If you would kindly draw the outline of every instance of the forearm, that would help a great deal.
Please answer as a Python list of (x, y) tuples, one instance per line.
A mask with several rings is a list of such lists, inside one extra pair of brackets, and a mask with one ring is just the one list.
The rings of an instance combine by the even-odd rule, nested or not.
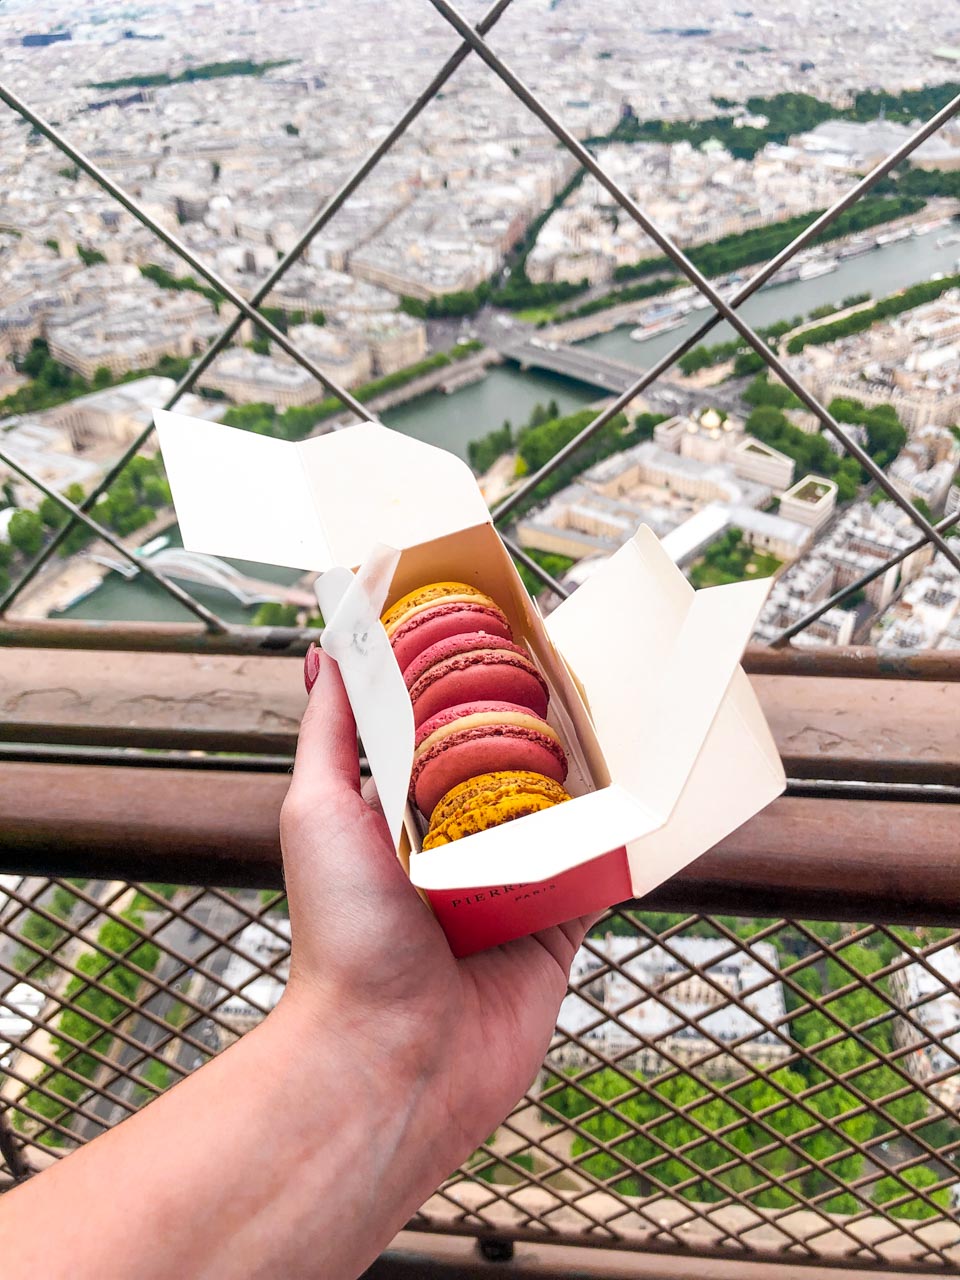
[(335, 1013), (325, 1020), (310, 1002), (286, 998), (264, 1024), (213, 1062), (144, 1111), (0, 1201), (0, 1235), (10, 1272), (84, 1280), (89, 1277), (216, 1277), (354, 1277), (372, 1260), (445, 1174), (445, 1154), (432, 1141), (424, 1091), (394, 1078), (389, 1064), (373, 1054), (347, 1067)]

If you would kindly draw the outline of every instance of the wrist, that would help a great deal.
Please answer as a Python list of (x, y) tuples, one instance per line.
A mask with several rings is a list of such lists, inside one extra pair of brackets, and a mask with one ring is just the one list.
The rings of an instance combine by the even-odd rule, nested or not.
[[(347, 999), (332, 1001), (323, 991), (293, 983), (258, 1031), (269, 1041), (268, 1052), (283, 1080), (283, 1125), (288, 1126), (299, 1169), (297, 1176), (319, 1193), (323, 1187), (338, 1200), (344, 1199), (347, 1185), (356, 1186), (356, 1204), (370, 1205), (369, 1232), (388, 1230), (376, 1247), (383, 1248), (464, 1156), (450, 1145), (450, 1125), (443, 1121), (429, 1074), (400, 1069), (388, 1035), (378, 1041), (375, 1026), (356, 1027), (363, 1018)], [(351, 1239), (362, 1239), (363, 1229), (356, 1219), (343, 1224)]]

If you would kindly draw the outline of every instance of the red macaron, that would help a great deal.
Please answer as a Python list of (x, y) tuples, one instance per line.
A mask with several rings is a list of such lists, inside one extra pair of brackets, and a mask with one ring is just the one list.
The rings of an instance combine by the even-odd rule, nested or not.
[(541, 774), (561, 784), (568, 774), (566, 757), (556, 730), (526, 706), (504, 701), (474, 701), (446, 708), (424, 720), (416, 734), (410, 792), (419, 809), (429, 818), (440, 799), (452, 788), (470, 778), (495, 771), (516, 770)]
[(397, 626), (391, 641), (398, 664), (403, 671), (426, 649), (443, 640), (460, 634), (485, 633), (512, 641), (512, 632), (504, 613), (496, 605), (470, 602), (441, 602), (413, 614)]
[(528, 708), (542, 718), (547, 711), (548, 691), (545, 681), (524, 650), (511, 641), (482, 632), (448, 637), (424, 650), (402, 673), (410, 695), (417, 727), (443, 709), (477, 701), (506, 702)]

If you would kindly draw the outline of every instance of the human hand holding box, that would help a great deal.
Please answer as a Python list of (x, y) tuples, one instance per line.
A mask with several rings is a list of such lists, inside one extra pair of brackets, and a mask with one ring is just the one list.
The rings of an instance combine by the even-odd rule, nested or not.
[[(784, 789), (782, 766), (753, 692), (737, 662), (768, 590), (764, 581), (694, 591), (645, 527), (544, 622), (504, 548), (469, 469), (453, 455), (369, 423), (294, 444), (160, 411), (156, 421), (186, 548), (326, 572), (318, 588), (327, 625), (322, 642), (340, 666), (398, 854), (435, 912), (456, 954), (469, 953), (650, 891), (762, 808)], [(426, 581), (467, 580), (494, 598), (507, 615), (516, 637), (531, 652), (551, 691), (549, 718), (569, 750), (571, 801), (422, 853), (419, 827), (405, 799), (414, 746), (409, 698), (379, 620), (385, 606)]]

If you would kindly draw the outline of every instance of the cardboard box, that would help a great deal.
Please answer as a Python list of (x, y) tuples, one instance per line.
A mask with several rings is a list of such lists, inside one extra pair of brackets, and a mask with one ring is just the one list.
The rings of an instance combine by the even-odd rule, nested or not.
[[(467, 466), (449, 453), (370, 423), (294, 444), (160, 411), (156, 420), (185, 548), (324, 572), (317, 588), (326, 623), (322, 644), (339, 662), (387, 821), (412, 880), (431, 904), (456, 954), (470, 953), (648, 892), (744, 822), (782, 791), (786, 781), (775, 745), (739, 660), (767, 592), (768, 582), (749, 582), (695, 592), (645, 527), (544, 621), (526, 592)], [(472, 582), (496, 599), (535, 658), (551, 690), (549, 717), (569, 750), (571, 801), (432, 851), (421, 852), (418, 819), (406, 802), (413, 751), (413, 719), (407, 692), (378, 617), (385, 607), (416, 586), (444, 578)]]

